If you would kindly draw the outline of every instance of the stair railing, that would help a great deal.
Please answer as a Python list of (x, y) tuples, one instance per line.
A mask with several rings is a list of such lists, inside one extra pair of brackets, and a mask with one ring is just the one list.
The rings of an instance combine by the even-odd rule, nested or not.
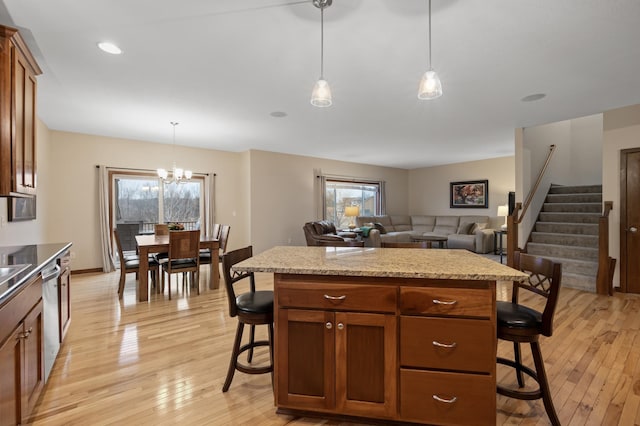
[(596, 290), (597, 294), (609, 295), (613, 295), (613, 274), (615, 269), (616, 259), (609, 257), (609, 215), (613, 205), (613, 201), (604, 202), (603, 212), (599, 219), (598, 262), (598, 269), (596, 283)]
[[(547, 169), (556, 147), (556, 144), (550, 145), (548, 154), (544, 164), (539, 173), (536, 181), (525, 200), (524, 207), (523, 207), (522, 203), (516, 203), (515, 207), (511, 215), (507, 217), (507, 266), (513, 266), (515, 251), (522, 251), (518, 246), (518, 229), (537, 191)], [(520, 210), (522, 210), (522, 214), (518, 214)]]

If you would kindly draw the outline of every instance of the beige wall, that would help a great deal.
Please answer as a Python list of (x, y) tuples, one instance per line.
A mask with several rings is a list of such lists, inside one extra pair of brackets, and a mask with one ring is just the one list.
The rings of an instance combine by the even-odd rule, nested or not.
[(37, 185), (38, 193), (36, 201), (36, 220), (30, 221), (7, 222), (8, 218), (8, 198), (0, 198), (0, 246), (46, 243), (59, 242), (48, 235), (47, 219), (50, 211), (50, 203), (51, 175), (55, 170), (51, 167), (49, 159), (50, 153), (50, 142), (48, 128), (38, 119), (36, 131), (38, 143), (36, 152), (37, 170)]
[(609, 244), (611, 257), (618, 259), (614, 281), (614, 286), (619, 286), (620, 244), (620, 158), (621, 150), (631, 148), (640, 148), (640, 104), (604, 112), (604, 145), (602, 161), (603, 172), (603, 201), (613, 201), (613, 209), (610, 215), (610, 231)]
[[(496, 218), (494, 225), (503, 223), (496, 216), (498, 205), (507, 204), (509, 191), (515, 191), (515, 165), (513, 156), (424, 168), (409, 170), (409, 214), (462, 215), (485, 215)], [(489, 207), (480, 209), (476, 208), (450, 208), (450, 182), (472, 180), (485, 180), (489, 180)]]
[(407, 183), (408, 171), (403, 169), (381, 167), (362, 164), (261, 151), (250, 151), (251, 220), (251, 238), (255, 254), (276, 245), (306, 245), (302, 228), (305, 222), (319, 219), (319, 213), (316, 186), (318, 173), (381, 180), (386, 181), (387, 213), (404, 214), (408, 206)]

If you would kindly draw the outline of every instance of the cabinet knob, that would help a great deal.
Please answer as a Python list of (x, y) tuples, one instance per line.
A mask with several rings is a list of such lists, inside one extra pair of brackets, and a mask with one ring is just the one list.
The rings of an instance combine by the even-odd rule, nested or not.
[(440, 397), (439, 396), (434, 394), (433, 396), (432, 394), (433, 399), (439, 402), (450, 404), (454, 403), (457, 401), (457, 397), (448, 398), (444, 398)]
[(635, 233), (637, 232), (637, 228), (632, 226), (632, 227), (629, 228), (629, 230), (631, 233)]
[(326, 324), (326, 328), (328, 329), (332, 329), (332, 324), (331, 322), (327, 322)]
[(339, 330), (343, 330), (344, 328), (344, 324), (342, 323), (338, 323), (337, 327), (338, 327)]

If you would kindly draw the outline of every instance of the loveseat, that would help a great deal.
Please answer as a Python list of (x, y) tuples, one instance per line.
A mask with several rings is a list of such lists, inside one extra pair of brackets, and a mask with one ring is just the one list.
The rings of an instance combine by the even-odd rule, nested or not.
[(303, 228), (307, 244), (307, 246), (353, 246), (360, 247), (364, 246), (364, 242), (356, 239), (356, 233), (348, 232), (337, 232), (334, 224), (329, 221), (321, 220), (323, 221), (306, 222)]
[[(425, 215), (384, 215), (382, 216), (361, 216), (356, 218), (356, 224), (368, 234), (364, 239), (366, 246), (380, 247), (382, 242), (410, 242), (414, 236), (427, 235), (447, 236), (447, 249), (466, 249), (478, 253), (488, 253), (494, 251), (494, 230), (489, 227), (490, 221), (489, 216), (447, 216)], [(371, 230), (365, 225), (375, 225)]]

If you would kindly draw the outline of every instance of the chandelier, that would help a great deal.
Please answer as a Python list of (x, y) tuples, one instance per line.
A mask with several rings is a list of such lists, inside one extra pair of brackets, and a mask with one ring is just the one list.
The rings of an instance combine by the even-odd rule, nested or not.
[(173, 158), (174, 156), (173, 166), (171, 171), (161, 168), (157, 169), (158, 176), (162, 179), (164, 183), (180, 183), (185, 182), (191, 179), (192, 175), (192, 170), (185, 170), (176, 166), (175, 160), (176, 130), (176, 126), (180, 123), (176, 122), (169, 122), (173, 127)]

